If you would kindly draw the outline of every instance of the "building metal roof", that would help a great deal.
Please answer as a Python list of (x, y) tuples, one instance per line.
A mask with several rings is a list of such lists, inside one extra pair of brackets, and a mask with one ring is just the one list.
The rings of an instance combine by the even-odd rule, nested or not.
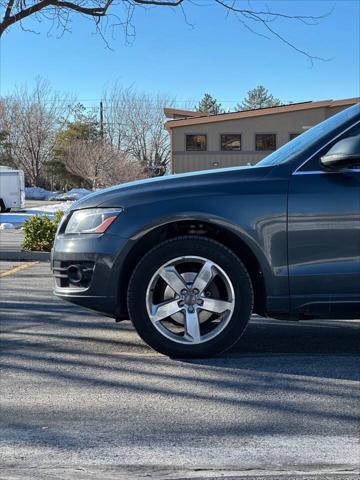
[(310, 101), (270, 107), (264, 108), (241, 111), (211, 115), (200, 112), (195, 112), (183, 110), (171, 109), (164, 108), (165, 115), (173, 117), (180, 116), (187, 117), (170, 120), (165, 123), (166, 128), (170, 129), (177, 127), (189, 125), (203, 124), (231, 120), (260, 116), (278, 114), (324, 107), (334, 107), (352, 105), (360, 102), (360, 97), (355, 97), (353, 98), (334, 100)]
[(164, 108), (164, 113), (167, 118), (173, 118), (171, 119), (182, 118), (199, 117), (208, 116), (208, 114), (204, 112), (193, 111), (180, 109), (172, 108)]

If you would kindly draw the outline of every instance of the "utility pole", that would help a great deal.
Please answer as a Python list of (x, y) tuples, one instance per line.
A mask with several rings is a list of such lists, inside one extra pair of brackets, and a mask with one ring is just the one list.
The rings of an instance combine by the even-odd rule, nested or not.
[(104, 129), (103, 112), (103, 103), (101, 99), (100, 104), (100, 138), (102, 143), (104, 140)]

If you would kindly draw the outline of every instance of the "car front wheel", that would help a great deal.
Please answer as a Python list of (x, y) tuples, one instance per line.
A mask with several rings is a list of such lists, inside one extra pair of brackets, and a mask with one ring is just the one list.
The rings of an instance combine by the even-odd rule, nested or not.
[(198, 237), (179, 237), (164, 242), (155, 247), (140, 261), (131, 278), (128, 291), (128, 307), (131, 319), (137, 331), (144, 341), (159, 352), (172, 357), (188, 358), (205, 357), (220, 353), (226, 350), (239, 340), (247, 325), (253, 307), (253, 292), (251, 280), (245, 267), (235, 254), (220, 243), (206, 238)]

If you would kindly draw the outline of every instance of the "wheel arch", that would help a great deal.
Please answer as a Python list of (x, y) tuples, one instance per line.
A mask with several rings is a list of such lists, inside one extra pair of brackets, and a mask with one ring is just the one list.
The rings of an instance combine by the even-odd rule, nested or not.
[[(183, 217), (162, 222), (140, 232), (133, 238), (134, 244), (127, 254), (119, 274), (119, 305), (125, 306), (128, 286), (131, 275), (137, 264), (145, 254), (156, 245), (163, 241), (180, 236), (193, 235), (208, 237), (221, 243), (232, 251), (244, 264), (248, 271), (253, 285), (254, 293), (254, 312), (261, 315), (266, 315), (266, 272), (269, 267), (266, 265), (265, 258), (261, 259), (259, 252), (255, 253), (255, 247), (249, 245), (249, 240), (245, 239), (247, 235), (241, 235), (236, 227), (228, 224), (221, 219), (212, 219), (192, 216), (194, 217)], [(127, 318), (127, 312), (121, 312), (118, 319)]]

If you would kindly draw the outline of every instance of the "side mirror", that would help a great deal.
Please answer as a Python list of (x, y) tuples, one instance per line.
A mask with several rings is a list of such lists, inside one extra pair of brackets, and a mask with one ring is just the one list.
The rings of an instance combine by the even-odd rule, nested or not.
[(350, 168), (360, 166), (360, 135), (358, 135), (353, 137), (349, 137), (339, 141), (321, 158), (321, 164), (325, 167), (329, 169), (335, 169)]

